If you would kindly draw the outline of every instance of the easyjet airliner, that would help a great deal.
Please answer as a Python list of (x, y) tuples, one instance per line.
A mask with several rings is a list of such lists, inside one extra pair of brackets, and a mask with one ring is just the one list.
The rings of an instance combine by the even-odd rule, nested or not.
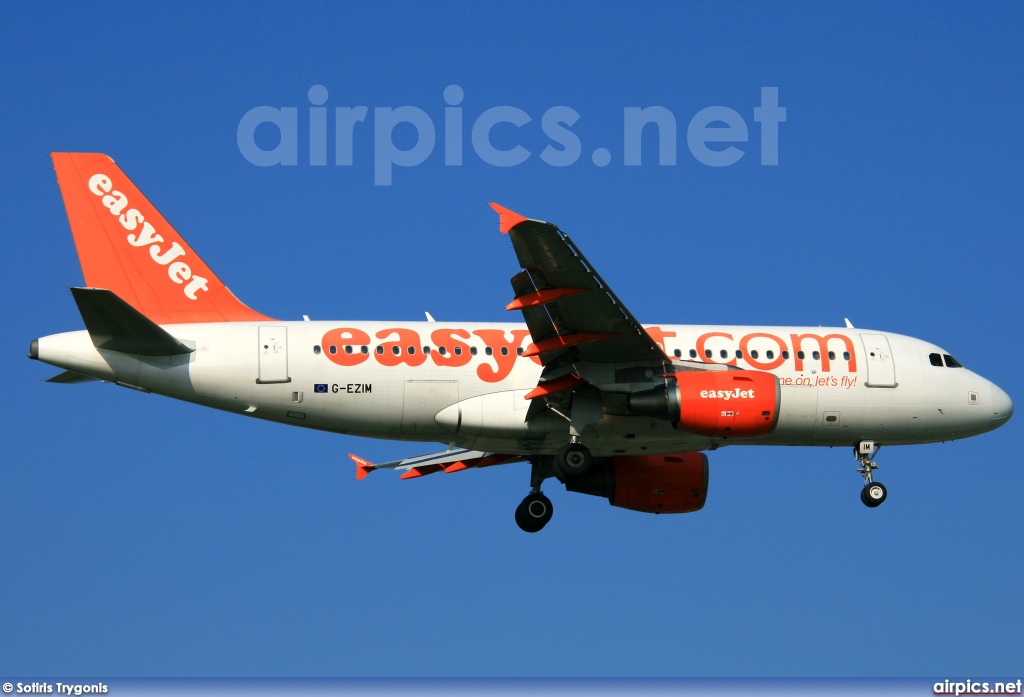
[(520, 528), (535, 533), (551, 519), (552, 505), (540, 485), (553, 476), (571, 491), (605, 497), (615, 506), (651, 513), (684, 513), (702, 509), (708, 492), (708, 451), (727, 445), (852, 446), (864, 483), (860, 499), (871, 508), (883, 503), (888, 492), (874, 477), (879, 446), (946, 441), (985, 433), (1009, 421), (1013, 401), (997, 385), (963, 367), (948, 351), (925, 341), (893, 333), (853, 328), (727, 326), (641, 325), (568, 237), (553, 224), (525, 218), (493, 203), (501, 232), (509, 235), (521, 269), (511, 277), (512, 299), (506, 309), (519, 312), (526, 323), (416, 322), (281, 321), (260, 314), (240, 302), (109, 157), (101, 154), (53, 153), (53, 160), (86, 283), (71, 290), (87, 329), (32, 340), (29, 357), (64, 369), (49, 382), (69, 383), (102, 380), (260, 419), (357, 436), (441, 443), (443, 451), (376, 465), (352, 454), (357, 480), (377, 469), (398, 469), (403, 479), (523, 461), (531, 463), (530, 492), (515, 511)]

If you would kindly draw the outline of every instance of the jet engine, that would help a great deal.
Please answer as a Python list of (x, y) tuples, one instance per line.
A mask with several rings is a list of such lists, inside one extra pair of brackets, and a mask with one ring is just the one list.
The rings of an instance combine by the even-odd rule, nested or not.
[(781, 393), (777, 377), (770, 373), (748, 370), (728, 370), (730, 371), (683, 372), (672, 375), (668, 384), (655, 389), (631, 394), (628, 403), (630, 413), (670, 421), (680, 430), (713, 437), (754, 438), (767, 435), (773, 431), (778, 420)]
[(686, 453), (663, 455), (620, 456), (596, 459), (590, 472), (580, 477), (565, 481), (566, 490), (607, 498), (611, 505), (647, 513), (686, 513), (701, 510), (706, 500), (708, 477), (708, 459), (703, 452)]

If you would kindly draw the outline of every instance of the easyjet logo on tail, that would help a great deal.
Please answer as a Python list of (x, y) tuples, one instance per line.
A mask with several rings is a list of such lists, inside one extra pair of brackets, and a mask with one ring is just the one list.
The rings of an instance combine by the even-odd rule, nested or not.
[(176, 241), (171, 243), (166, 249), (161, 247), (164, 239), (136, 208), (129, 208), (128, 198), (121, 192), (113, 189), (113, 183), (107, 175), (98, 172), (89, 179), (88, 188), (95, 196), (100, 197), (102, 205), (117, 218), (124, 229), (133, 233), (127, 235), (127, 241), (134, 247), (149, 247), (149, 253), (153, 262), (166, 267), (169, 278), (177, 284), (184, 285), (183, 292), (188, 299), (197, 301), (197, 292), (207, 290), (208, 279), (192, 274), (189, 264), (182, 260), (186, 253), (182, 246)]

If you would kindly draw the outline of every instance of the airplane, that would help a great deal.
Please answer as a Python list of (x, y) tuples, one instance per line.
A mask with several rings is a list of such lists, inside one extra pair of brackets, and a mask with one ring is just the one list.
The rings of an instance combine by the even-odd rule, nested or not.
[(505, 309), (522, 313), (522, 323), (396, 321), (283, 321), (263, 315), (240, 302), (112, 160), (104, 154), (51, 153), (86, 285), (70, 289), (87, 329), (33, 339), (28, 357), (64, 369), (48, 382), (75, 383), (100, 380), (254, 418), (361, 437), (441, 443), (445, 450), (380, 464), (352, 455), (358, 481), (377, 469), (400, 470), (402, 479), (526, 461), (531, 465), (530, 492), (515, 510), (519, 528), (535, 534), (550, 521), (554, 509), (540, 486), (555, 477), (570, 491), (606, 498), (614, 506), (649, 513), (687, 513), (705, 505), (709, 481), (708, 451), (735, 445), (852, 446), (862, 483), (861, 502), (873, 509), (887, 499), (887, 488), (874, 478), (880, 446), (950, 441), (992, 431), (1009, 421), (1014, 409), (1011, 398), (993, 383), (962, 366), (949, 352), (929, 342), (890, 332), (844, 327), (641, 325), (564, 231), (550, 223), (529, 219), (495, 203), (500, 232), (510, 237), (520, 268), (511, 279), (513, 298)]

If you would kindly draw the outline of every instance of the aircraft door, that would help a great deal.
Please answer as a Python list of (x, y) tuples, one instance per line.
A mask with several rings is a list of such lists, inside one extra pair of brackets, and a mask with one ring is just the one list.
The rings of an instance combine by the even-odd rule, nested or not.
[(865, 350), (865, 356), (867, 367), (867, 374), (866, 387), (896, 387), (895, 368), (892, 353), (886, 336), (881, 334), (866, 334), (860, 334)]
[(259, 376), (256, 383), (262, 384), (291, 382), (288, 372), (287, 339), (287, 328), (282, 326), (259, 326)]

